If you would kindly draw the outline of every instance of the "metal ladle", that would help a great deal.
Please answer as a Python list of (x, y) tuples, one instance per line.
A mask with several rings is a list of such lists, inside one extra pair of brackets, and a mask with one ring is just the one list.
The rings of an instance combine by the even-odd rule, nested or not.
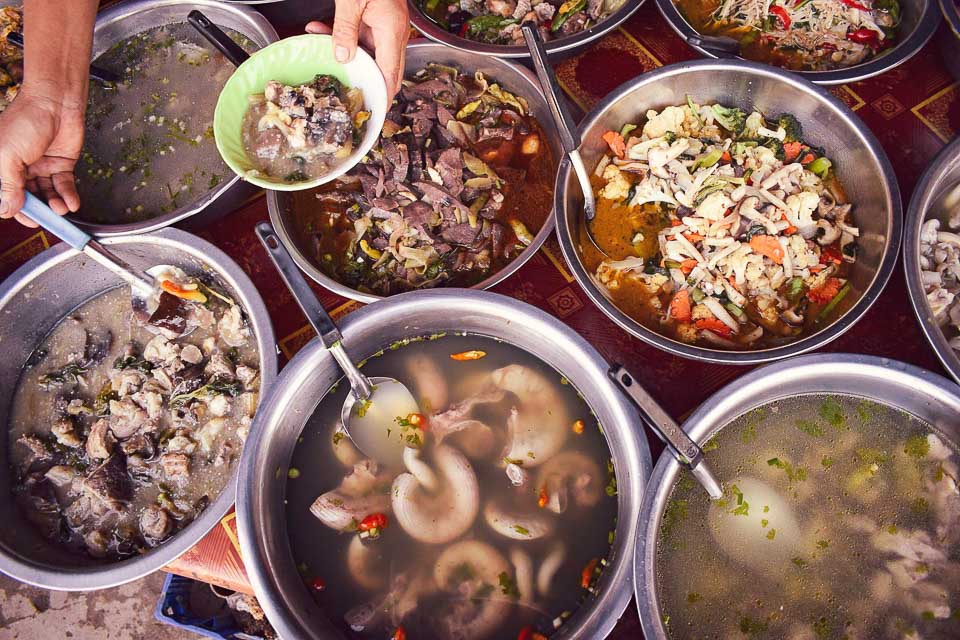
[(355, 445), (366, 455), (382, 463), (397, 467), (402, 466), (402, 456), (405, 445), (403, 431), (397, 420), (419, 412), (418, 403), (407, 387), (394, 378), (365, 376), (353, 362), (343, 345), (343, 337), (334, 322), (316, 297), (272, 227), (268, 222), (260, 222), (255, 229), (256, 233), (283, 280), (325, 347), (339, 365), (351, 387), (351, 393), (346, 396), (341, 412), (342, 426)]
[(611, 257), (600, 246), (592, 232), (592, 222), (596, 215), (596, 204), (590, 179), (590, 175), (585, 166), (579, 152), (582, 141), (578, 128), (566, 104), (561, 97), (561, 92), (554, 73), (548, 62), (543, 39), (535, 23), (527, 21), (520, 26), (531, 56), (536, 73), (550, 109), (554, 122), (559, 132), (563, 149), (569, 159), (582, 191), (586, 234), (593, 246), (604, 256)]
[(722, 486), (705, 461), (702, 450), (646, 391), (622, 365), (613, 365), (607, 374), (614, 382), (637, 406), (643, 418), (668, 447), (679, 462), (687, 468), (713, 499), (720, 499), (723, 495)]
[[(118, 276), (131, 286), (134, 299), (150, 300), (156, 290), (156, 282), (152, 276), (133, 267), (114, 254), (66, 218), (57, 214), (43, 201), (29, 192), (25, 192), (25, 202), (21, 210), (22, 213), (46, 230), (59, 237), (77, 251), (83, 253)], [(161, 268), (168, 268), (168, 265), (157, 265)]]

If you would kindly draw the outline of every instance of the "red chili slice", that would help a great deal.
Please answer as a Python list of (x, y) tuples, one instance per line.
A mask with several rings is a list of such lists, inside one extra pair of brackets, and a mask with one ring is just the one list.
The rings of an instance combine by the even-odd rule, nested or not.
[(367, 516), (359, 523), (358, 528), (361, 531), (369, 531), (375, 529), (383, 529), (387, 527), (388, 523), (386, 515), (382, 513), (375, 513)]
[(789, 30), (792, 23), (792, 21), (786, 9), (781, 6), (774, 5), (770, 7), (769, 12), (779, 19), (784, 30)]

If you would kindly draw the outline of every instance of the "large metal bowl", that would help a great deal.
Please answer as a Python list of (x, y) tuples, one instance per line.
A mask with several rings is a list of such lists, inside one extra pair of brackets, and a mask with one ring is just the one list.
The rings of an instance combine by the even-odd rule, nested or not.
[[(894, 46), (882, 54), (857, 65), (830, 71), (801, 71), (797, 73), (812, 82), (825, 85), (842, 84), (862, 80), (885, 72), (898, 66), (912, 57), (927, 43), (934, 34), (940, 21), (940, 12), (937, 6), (937, 0), (900, 0), (902, 11), (902, 20)], [(699, 34), (685, 19), (673, 0), (656, 0), (659, 10), (676, 33), (687, 42), (689, 46), (705, 57), (718, 58), (717, 53), (692, 42)]]
[[(598, 596), (566, 622), (552, 638), (603, 638), (611, 631), (631, 598), (630, 577), (640, 500), (651, 465), (650, 453), (634, 410), (607, 378), (607, 365), (596, 350), (564, 324), (534, 307), (496, 294), (465, 290), (435, 290), (402, 294), (350, 314), (340, 323), (346, 348), (355, 361), (366, 358), (398, 340), (443, 331), (469, 332), (501, 339), (531, 353), (560, 372), (577, 388), (600, 422), (615, 463), (618, 492), (618, 515), (611, 563), (602, 576)], [(246, 568), (259, 601), (281, 637), (327, 639), (341, 636), (316, 603), (297, 570), (288, 539), (285, 509), (285, 482), (293, 450), (308, 418), (329, 389), (342, 376), (339, 367), (315, 337), (284, 369), (251, 428), (241, 464), (237, 509), (239, 537)]]
[(943, 330), (933, 318), (921, 280), (920, 255), (920, 230), (924, 222), (934, 216), (941, 220), (942, 229), (946, 229), (946, 223), (949, 213), (946, 207), (940, 206), (944, 197), (951, 192), (956, 196), (960, 187), (960, 139), (956, 139), (941, 151), (928, 167), (914, 191), (909, 205), (905, 224), (903, 257), (906, 280), (911, 302), (923, 332), (936, 354), (952, 377), (960, 382), (960, 356), (949, 344)]
[[(241, 5), (232, 5), (213, 0), (129, 0), (117, 4), (98, 14), (95, 26), (92, 55), (94, 59), (104, 53), (117, 43), (145, 30), (175, 23), (185, 22), (190, 11), (196, 9), (201, 11), (220, 27), (232, 29), (244, 35), (260, 48), (278, 40), (277, 33), (267, 20), (255, 10)], [(101, 237), (147, 233), (182, 221), (201, 212), (212, 219), (233, 211), (258, 190), (227, 170), (229, 176), (223, 182), (194, 201), (167, 213), (142, 221), (114, 224), (98, 224), (85, 221), (76, 216), (72, 216), (73, 221), (89, 233)], [(84, 203), (84, 206), (96, 206), (96, 203)]]
[[(845, 354), (807, 356), (763, 367), (741, 377), (716, 393), (684, 422), (683, 428), (694, 441), (704, 443), (735, 418), (761, 405), (792, 396), (823, 393), (855, 395), (901, 409), (927, 422), (954, 443), (960, 443), (960, 426), (956, 419), (960, 412), (960, 388), (946, 379), (919, 368), (885, 358)], [(640, 516), (641, 526), (635, 559), (635, 586), (638, 611), (645, 637), (651, 640), (667, 638), (658, 601), (656, 556), (657, 534), (672, 487), (681, 469), (672, 455), (662, 455), (649, 481)]]
[[(82, 303), (123, 283), (115, 275), (61, 243), (30, 260), (0, 284), (0, 314), (4, 319), (0, 329), (0, 388), (8, 390), (0, 396), (0, 460), (8, 467), (8, 442), (7, 428), (13, 394), (23, 366), (34, 349), (60, 320)], [(0, 518), (5, 524), (0, 530), (0, 571), (26, 583), (57, 590), (89, 590), (114, 586), (139, 578), (168, 564), (192, 546), (219, 522), (234, 503), (236, 468), (230, 481), (199, 517), (161, 546), (135, 558), (112, 563), (98, 562), (67, 553), (43, 540), (15, 506), (11, 489), (12, 473), (0, 473)], [(228, 256), (206, 241), (183, 231), (167, 229), (152, 234), (109, 239), (103, 242), (134, 267), (145, 268), (160, 263), (174, 264), (190, 271), (207, 269), (215, 273), (224, 287), (246, 310), (258, 349), (263, 393), (267, 392), (277, 373), (276, 343), (264, 302), (248, 277)]]
[[(428, 38), (443, 45), (475, 54), (505, 58), (529, 58), (529, 50), (524, 46), (513, 46), (489, 44), (468, 39), (447, 31), (423, 13), (415, 0), (408, 0), (410, 19), (415, 28)], [(596, 25), (571, 35), (549, 41), (546, 45), (547, 54), (564, 54), (558, 57), (567, 57), (585, 49), (591, 44), (616, 28), (634, 13), (643, 4), (644, 0), (624, 0), (622, 6)]]
[[(540, 124), (554, 158), (558, 160), (563, 154), (558, 132), (553, 126), (549, 109), (536, 78), (528, 69), (497, 58), (475, 56), (467, 52), (429, 42), (417, 42), (407, 46), (405, 73), (412, 74), (432, 62), (459, 67), (468, 75), (480, 70), (489, 78), (495, 78), (506, 89), (522, 97), (527, 101), (534, 116)], [(309, 251), (304, 248), (295, 230), (297, 212), (292, 208), (293, 196), (285, 192), (267, 191), (267, 201), (271, 222), (298, 266), (316, 282), (340, 296), (367, 303), (382, 299), (382, 296), (361, 292), (346, 286), (328, 275), (309, 257)], [(553, 230), (554, 218), (551, 211), (531, 244), (510, 263), (473, 287), (478, 290), (492, 287), (515, 272), (533, 256)]]
[(850, 109), (824, 90), (794, 75), (769, 66), (737, 60), (703, 60), (667, 66), (621, 85), (593, 109), (580, 124), (582, 157), (588, 168), (595, 166), (607, 147), (600, 136), (609, 129), (618, 130), (624, 123), (641, 121), (646, 111), (684, 103), (688, 94), (700, 103), (711, 101), (755, 109), (770, 115), (789, 112), (798, 116), (808, 141), (825, 148), (854, 207), (853, 216), (861, 231), (857, 260), (850, 275), (853, 291), (841, 316), (819, 332), (783, 346), (753, 351), (726, 351), (680, 343), (648, 328), (618, 309), (585, 267), (581, 255), (582, 193), (566, 159), (561, 165), (554, 194), (559, 244), (573, 275), (597, 306), (626, 331), (650, 344), (672, 353), (698, 360), (727, 364), (753, 364), (787, 357), (821, 347), (845, 332), (864, 314), (880, 294), (894, 268), (902, 230), (901, 199), (894, 171), (876, 138)]

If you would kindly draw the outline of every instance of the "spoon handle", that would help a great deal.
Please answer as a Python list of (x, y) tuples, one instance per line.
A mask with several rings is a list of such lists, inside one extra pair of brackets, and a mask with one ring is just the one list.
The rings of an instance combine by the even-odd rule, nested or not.
[(565, 102), (561, 97), (561, 90), (552, 69), (549, 65), (543, 39), (535, 24), (529, 21), (521, 24), (521, 30), (531, 55), (534, 68), (545, 96), (555, 123), (558, 127), (564, 151), (569, 154), (576, 151), (582, 142), (576, 123)]
[(222, 30), (199, 10), (192, 10), (188, 15), (188, 21), (201, 35), (224, 55), (234, 66), (240, 66), (249, 56), (244, 49), (235, 42)]
[(44, 202), (29, 192), (25, 192), (25, 203), (20, 211), (46, 230), (60, 238), (76, 250), (83, 253), (121, 278), (143, 296), (149, 295), (154, 290), (152, 281), (141, 275), (130, 265), (118, 257), (65, 217), (57, 214)]
[(633, 377), (622, 365), (614, 364), (607, 374), (615, 383), (636, 405), (644, 419), (673, 452), (680, 462), (689, 468), (714, 499), (722, 496), (722, 490), (719, 483), (710, 472), (707, 465), (703, 463), (703, 453), (701, 449), (655, 400)]
[(372, 392), (372, 386), (368, 378), (356, 367), (343, 347), (343, 336), (304, 278), (269, 222), (261, 222), (255, 226), (256, 233), (284, 282), (324, 345), (340, 366), (358, 398), (367, 400)]

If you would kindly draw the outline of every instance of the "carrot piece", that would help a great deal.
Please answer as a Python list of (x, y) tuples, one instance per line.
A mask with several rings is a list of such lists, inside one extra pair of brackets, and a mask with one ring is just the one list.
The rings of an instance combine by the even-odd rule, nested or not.
[(602, 138), (608, 145), (611, 150), (620, 158), (624, 158), (626, 151), (626, 145), (623, 137), (618, 132), (610, 130), (603, 134)]
[(687, 232), (682, 234), (689, 242), (693, 243), (701, 241), (704, 239), (704, 236), (698, 233), (692, 232)]
[(710, 331), (722, 337), (729, 337), (731, 334), (731, 328), (717, 318), (703, 318), (696, 321), (695, 326), (696, 328)]
[(758, 235), (750, 238), (750, 246), (752, 250), (772, 260), (777, 264), (782, 264), (784, 257), (784, 251), (776, 237), (765, 235)]
[(805, 166), (809, 164), (815, 160), (816, 156), (812, 153), (808, 153), (800, 159), (800, 163)]
[(689, 274), (697, 265), (697, 260), (693, 259), (687, 259), (681, 262), (680, 270), (684, 275)]
[(691, 303), (689, 290), (683, 289), (676, 293), (670, 303), (669, 311), (671, 317), (679, 322), (689, 322), (691, 319)]
[(801, 151), (801, 143), (797, 141), (792, 142), (787, 142), (783, 144), (784, 153), (785, 155), (785, 162), (791, 162), (797, 158)]
[(465, 361), (478, 360), (486, 356), (486, 352), (479, 350), (471, 350), (459, 353), (451, 354), (450, 358), (457, 361)]
[(822, 249), (820, 257), (820, 263), (827, 265), (831, 263), (840, 265), (843, 262), (842, 253), (835, 245), (831, 245)]
[(679, 219), (673, 218), (675, 219), (671, 219), (671, 226), (676, 227), (674, 226), (679, 226), (684, 223), (682, 223)]
[(198, 302), (202, 304), (206, 302), (208, 298), (194, 285), (193, 289), (182, 287), (170, 280), (162, 280), (159, 285), (163, 291), (182, 299)]
[(732, 158), (731, 154), (727, 151), (724, 151), (721, 156), (721, 161), (724, 162), (728, 163), (732, 162)]
[(827, 303), (835, 297), (841, 288), (842, 284), (838, 278), (831, 277), (826, 280), (823, 285), (808, 292), (807, 296), (810, 301), (819, 304), (823, 304)]

